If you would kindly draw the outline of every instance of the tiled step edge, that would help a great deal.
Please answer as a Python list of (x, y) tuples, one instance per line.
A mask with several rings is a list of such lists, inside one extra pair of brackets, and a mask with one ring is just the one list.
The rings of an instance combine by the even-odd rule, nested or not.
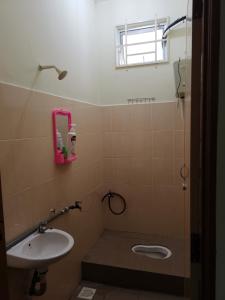
[(184, 296), (185, 285), (187, 286), (189, 279), (186, 278), (168, 275), (128, 269), (96, 264), (94, 263), (82, 262), (82, 280), (91, 281), (126, 288), (139, 289), (149, 291), (165, 293), (180, 296)]

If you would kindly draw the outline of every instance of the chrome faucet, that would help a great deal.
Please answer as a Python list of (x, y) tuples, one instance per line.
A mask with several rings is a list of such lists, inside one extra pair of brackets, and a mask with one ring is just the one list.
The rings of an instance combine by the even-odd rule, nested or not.
[(46, 233), (44, 232), (48, 229), (47, 224), (47, 222), (45, 221), (40, 223), (38, 228), (38, 232), (44, 234), (42, 233)]
[(47, 224), (51, 222), (60, 216), (63, 215), (71, 210), (76, 209), (82, 210), (82, 202), (80, 201), (76, 201), (73, 205), (67, 206), (57, 212), (56, 213), (56, 209), (50, 209), (50, 216), (45, 220), (39, 223), (38, 228), (38, 232), (43, 234), (48, 229), (52, 229), (48, 227)]

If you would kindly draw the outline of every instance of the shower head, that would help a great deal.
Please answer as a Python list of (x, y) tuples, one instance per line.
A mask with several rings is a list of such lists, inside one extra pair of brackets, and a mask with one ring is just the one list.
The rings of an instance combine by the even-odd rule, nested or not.
[(63, 80), (66, 76), (68, 72), (65, 70), (62, 71), (57, 68), (55, 68), (55, 69), (58, 74), (58, 78), (59, 80)]
[(66, 76), (68, 72), (65, 70), (63, 70), (63, 71), (59, 69), (55, 66), (53, 65), (49, 65), (45, 66), (39, 65), (38, 70), (39, 68), (39, 72), (40, 71), (48, 69), (55, 69), (58, 74), (58, 78), (59, 80), (63, 80)]

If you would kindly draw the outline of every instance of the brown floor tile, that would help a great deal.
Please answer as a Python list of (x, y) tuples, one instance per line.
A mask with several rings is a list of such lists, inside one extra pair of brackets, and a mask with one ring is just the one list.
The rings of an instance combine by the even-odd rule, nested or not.
[(83, 281), (80, 286), (77, 290), (74, 295), (70, 300), (81, 300), (77, 296), (83, 286), (97, 289), (96, 293), (93, 299), (94, 300), (188, 300), (188, 298), (174, 296), (172, 295), (168, 295), (164, 294), (156, 293), (141, 291), (126, 289), (110, 286), (105, 285), (96, 283), (88, 282)]

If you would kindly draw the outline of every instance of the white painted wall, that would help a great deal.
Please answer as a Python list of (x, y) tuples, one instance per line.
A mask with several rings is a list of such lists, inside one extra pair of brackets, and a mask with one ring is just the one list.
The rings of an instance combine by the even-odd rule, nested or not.
[[(174, 100), (175, 86), (172, 62), (180, 57), (184, 57), (185, 41), (185, 25), (171, 34), (170, 64), (140, 67), (120, 70), (115, 70), (115, 55), (114, 34), (115, 26), (126, 22), (132, 22), (153, 19), (157, 13), (158, 17), (171, 16), (171, 21), (186, 13), (186, 0), (62, 0), (0, 0), (0, 81), (48, 92), (58, 95), (98, 104), (109, 104), (126, 103), (128, 98), (137, 97), (155, 97), (159, 100)], [(58, 81), (54, 71), (46, 71), (41, 73), (37, 71), (38, 64), (55, 64), (61, 68), (69, 70), (68, 76), (62, 81)]]
[(187, 0), (100, 0), (96, 0), (97, 26), (97, 31), (99, 35), (99, 52), (100, 92), (101, 104), (108, 104), (127, 103), (127, 98), (140, 97), (156, 97), (157, 100), (167, 101), (175, 99), (175, 86), (173, 66), (173, 62), (181, 58), (185, 58), (185, 26), (181, 25), (174, 31), (170, 35), (171, 39), (170, 48), (170, 63), (157, 66), (148, 66), (123, 69), (115, 69), (115, 26), (125, 24), (125, 22), (130, 23), (154, 19), (156, 14), (160, 18), (169, 16), (171, 21), (175, 20), (179, 17), (186, 15), (187, 7)]
[[(2, 0), (0, 2), (0, 81), (2, 81), (49, 92), (58, 95), (75, 98), (79, 100), (98, 103), (98, 88), (97, 65), (95, 41), (96, 33), (94, 25), (95, 23), (95, 0), (89, 0)], [(61, 68), (69, 70), (68, 76), (62, 81), (57, 81), (55, 71), (46, 71), (41, 74), (37, 72), (38, 63), (47, 64), (55, 64)]]

